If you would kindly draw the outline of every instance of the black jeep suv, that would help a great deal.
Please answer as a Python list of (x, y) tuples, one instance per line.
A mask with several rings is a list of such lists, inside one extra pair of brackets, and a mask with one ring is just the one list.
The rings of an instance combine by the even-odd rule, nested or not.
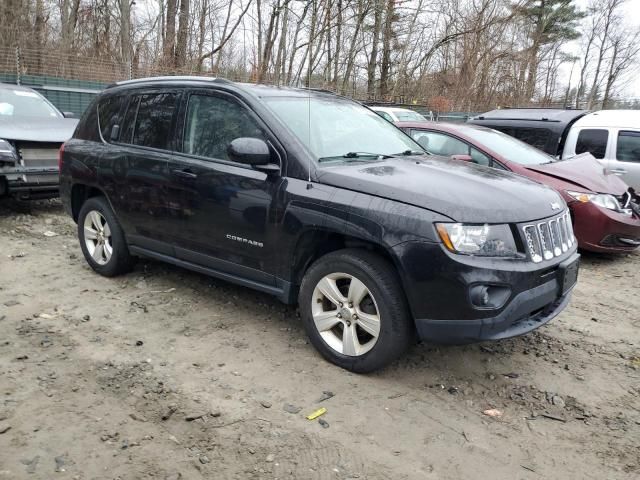
[(411, 138), (362, 105), (327, 92), (240, 84), (211, 78), (174, 77), (125, 81), (107, 88), (86, 112), (73, 137), (61, 149), (60, 193), (65, 207), (77, 222), (80, 244), (87, 261), (100, 275), (113, 276), (130, 270), (135, 255), (164, 261), (273, 294), (286, 303), (298, 302), (301, 318), (313, 345), (330, 361), (356, 372), (372, 371), (389, 363), (407, 348), (415, 334), (428, 341), (459, 343), (497, 339), (523, 334), (549, 321), (566, 307), (577, 276), (578, 254), (566, 205), (555, 191), (512, 174), (426, 154)]

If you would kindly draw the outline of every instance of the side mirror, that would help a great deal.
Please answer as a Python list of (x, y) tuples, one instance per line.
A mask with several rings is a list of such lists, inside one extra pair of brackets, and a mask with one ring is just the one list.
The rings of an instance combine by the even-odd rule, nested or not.
[(66, 118), (76, 118), (75, 113), (73, 112), (65, 111), (67, 112), (63, 112), (63, 116)]
[(453, 155), (452, 154), (451, 159), (460, 161), (473, 162), (473, 160), (471, 156), (470, 155), (462, 154), (456, 154), (458, 155)]
[(233, 161), (253, 166), (257, 170), (265, 171), (268, 173), (275, 173), (280, 167), (272, 162), (272, 157), (267, 143), (263, 140), (257, 138), (247, 137), (241, 137), (233, 140), (229, 145), (227, 151), (229, 158)]

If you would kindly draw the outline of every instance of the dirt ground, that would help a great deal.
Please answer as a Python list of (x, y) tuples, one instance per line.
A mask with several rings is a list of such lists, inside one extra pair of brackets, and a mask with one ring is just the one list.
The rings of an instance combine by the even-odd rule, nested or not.
[[(620, 257), (584, 255), (579, 282), (569, 309), (548, 325), (523, 338), (463, 347), (417, 345), (402, 359), (380, 373), (364, 376), (351, 374), (323, 361), (308, 343), (295, 310), (266, 295), (157, 262), (140, 261), (133, 273), (113, 280), (94, 275), (82, 257), (73, 224), (56, 201), (35, 203), (31, 206), (0, 202), (0, 479), (246, 479), (617, 479), (640, 478), (640, 253)], [(325, 426), (304, 416), (323, 406)], [(494, 418), (482, 413), (489, 408), (502, 413)]]

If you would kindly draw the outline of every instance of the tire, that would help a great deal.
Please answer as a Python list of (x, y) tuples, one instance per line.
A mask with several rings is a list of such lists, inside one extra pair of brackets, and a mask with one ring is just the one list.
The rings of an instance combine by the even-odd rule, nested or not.
[[(88, 199), (81, 207), (78, 218), (78, 236), (84, 257), (93, 270), (106, 277), (113, 277), (130, 271), (134, 265), (134, 261), (130, 253), (121, 227), (106, 198), (101, 196), (96, 196)], [(101, 225), (102, 229), (96, 227), (97, 223)]]
[(311, 342), (325, 359), (345, 369), (358, 373), (367, 373), (383, 368), (406, 352), (414, 337), (414, 329), (400, 279), (393, 265), (379, 255), (358, 249), (344, 249), (323, 256), (310, 266), (303, 278), (298, 299), (302, 322)]

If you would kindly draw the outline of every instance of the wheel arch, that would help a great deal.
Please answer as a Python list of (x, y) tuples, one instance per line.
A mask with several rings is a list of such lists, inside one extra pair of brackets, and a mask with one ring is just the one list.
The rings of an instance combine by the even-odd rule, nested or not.
[(75, 183), (71, 189), (71, 204), (72, 216), (75, 222), (77, 222), (80, 210), (81, 210), (82, 206), (89, 198), (99, 196), (104, 196), (111, 205), (111, 203), (104, 191), (97, 187), (79, 183)]
[(374, 252), (387, 260), (393, 265), (402, 281), (403, 277), (401, 264), (392, 249), (379, 242), (326, 229), (311, 229), (305, 231), (299, 236), (295, 246), (289, 272), (292, 284), (297, 289), (301, 283), (304, 276), (309, 267), (317, 260), (328, 253), (349, 248), (357, 248)]

